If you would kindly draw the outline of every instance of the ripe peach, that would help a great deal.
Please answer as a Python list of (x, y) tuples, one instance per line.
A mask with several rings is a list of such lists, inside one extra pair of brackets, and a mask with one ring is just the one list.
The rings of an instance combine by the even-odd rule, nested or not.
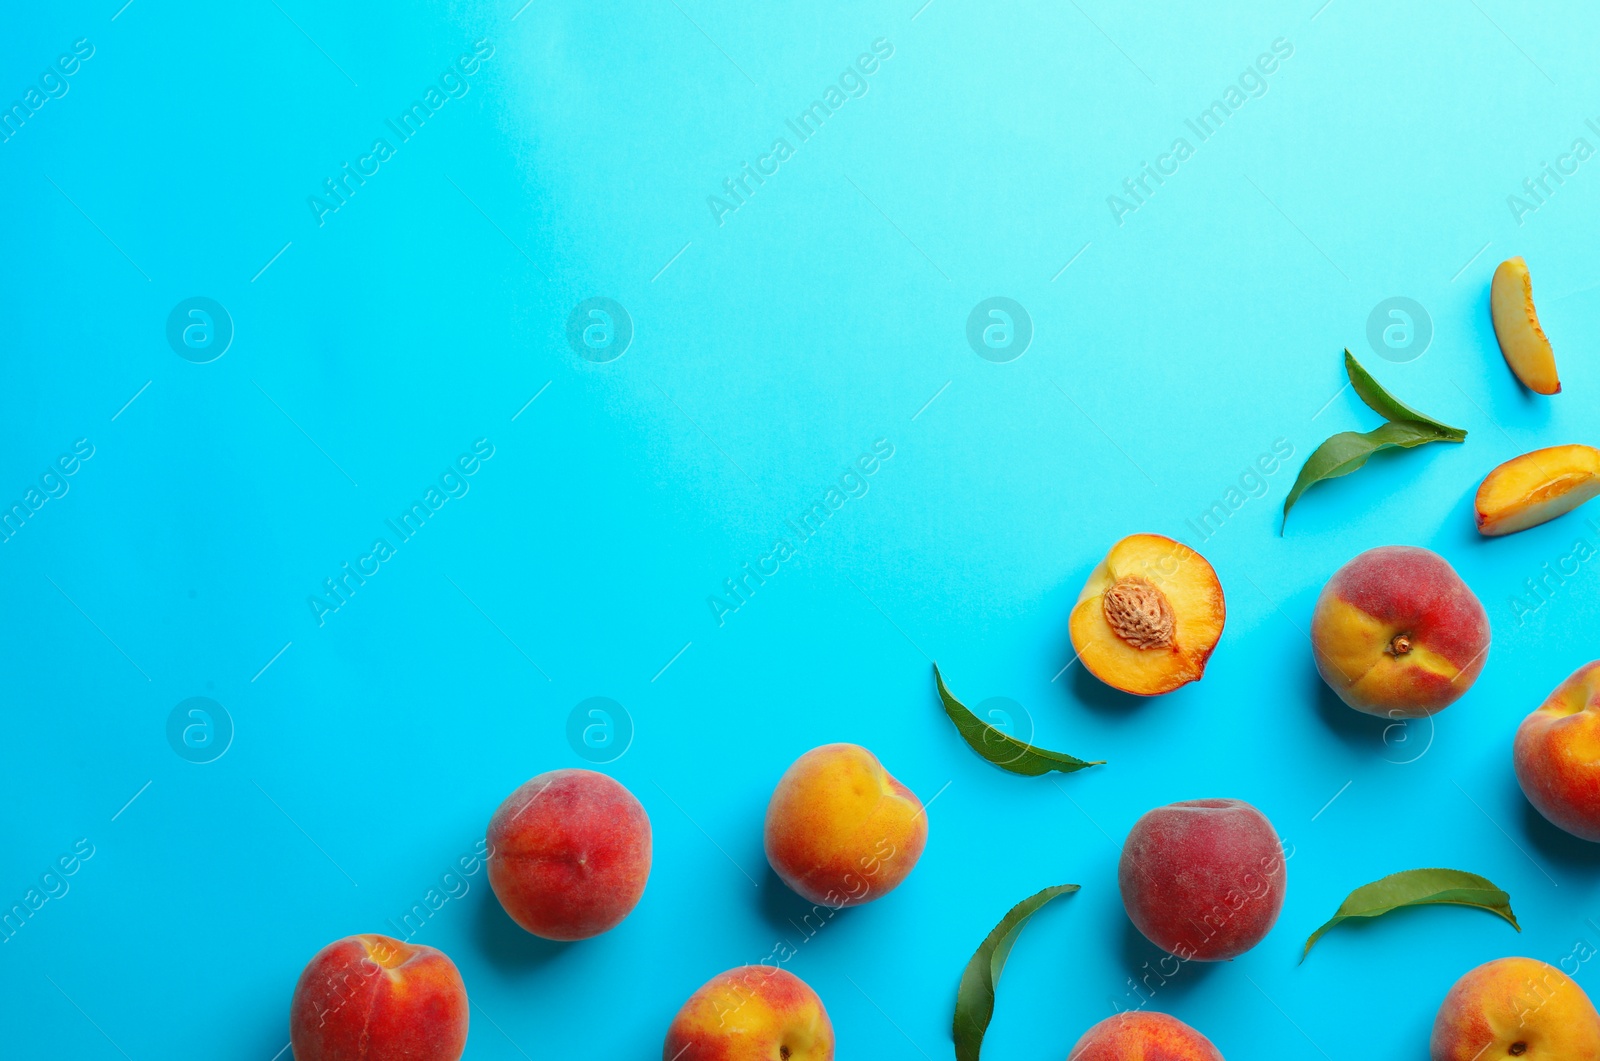
[(1110, 686), (1132, 694), (1149, 696), (1165, 693), (1200, 678), (1224, 628), (1226, 608), (1221, 585), (1208, 561), (1184, 544), (1156, 534), (1136, 534), (1118, 541), (1088, 580), (1070, 617), (1069, 631), (1074, 650), (1090, 672)]
[(1515, 772), (1526, 797), (1541, 814), (1556, 826), (1581, 839), (1600, 842), (1600, 660), (1582, 667), (1552, 693), (1546, 702), (1523, 720), (1515, 737), (1513, 760)]
[(1490, 644), (1490, 623), (1481, 603), (1444, 558), (1424, 548), (1388, 546), (1366, 551), (1341, 568), (1324, 587), (1313, 614), (1311, 634), (1317, 668), (1326, 683), (1351, 707), (1359, 711), (1388, 718), (1419, 718), (1442, 710), (1463, 695), (1481, 673)]
[(649, 818), (640, 803), (624, 786), (603, 774), (581, 769), (560, 769), (542, 774), (521, 785), (498, 807), (487, 828), (489, 885), (510, 917), (529, 932), (550, 940), (572, 941), (589, 938), (612, 929), (628, 915), (642, 896), (651, 866), (652, 842)]
[(1468, 972), (1449, 991), (1437, 1015), (1431, 1037), (1430, 1061), (1497, 1061), (1517, 1056), (1527, 1061), (1595, 1061), (1600, 1058), (1600, 1017), (1584, 991), (1560, 970), (1534, 959), (1512, 957), (1491, 961)]
[(1176, 803), (1146, 812), (1134, 825), (1125, 842), (1117, 871), (1123, 903), (1131, 921), (1152, 943), (1184, 960), (1214, 961), (1234, 958), (1260, 943), (1277, 921), (1286, 893), (1286, 867), (1281, 842), (1269, 820), (1251, 804), (1234, 799), (1203, 799)]
[(915, 866), (926, 844), (928, 828), (923, 806), (912, 792), (890, 775), (872, 753), (857, 745), (840, 743), (821, 746), (805, 753), (783, 774), (771, 798), (765, 820), (764, 847), (773, 871), (794, 891), (811, 901), (836, 908), (857, 905), (883, 896), (900, 884)]
[(1205, 1036), (1176, 1018), (1157, 1012), (1130, 1011), (1114, 1015), (1091, 1027), (1068, 1054), (1068, 1061), (1224, 1061), (1222, 1054)]
[(1525, 261), (1519, 256), (1503, 261), (1496, 269), (1491, 284), (1491, 316), (1498, 343), (1507, 363), (1519, 380), (1533, 391), (1546, 395), (1558, 394), (1561, 389), (1552, 347), (1539, 322), (1531, 291), (1531, 277)]
[(770, 966), (746, 966), (719, 974), (696, 991), (687, 1001), (670, 1024), (662, 1054), (664, 1061), (830, 1061), (834, 1055), (834, 1030), (820, 999), (809, 986), (789, 972)]
[(1561, 516), (1600, 494), (1600, 451), (1588, 445), (1574, 444), (1541, 449), (1512, 459), (1493, 470), (1480, 486), (1475, 499), (1476, 523), (1483, 536), (1501, 536), (1530, 528)]
[(303, 969), (292, 996), (290, 1022), (294, 1061), (457, 1061), (464, 1051), (468, 1030), (468, 1001), (461, 977), (449, 958), (434, 948), (403, 943), (384, 935), (366, 934), (341, 939), (320, 950)]

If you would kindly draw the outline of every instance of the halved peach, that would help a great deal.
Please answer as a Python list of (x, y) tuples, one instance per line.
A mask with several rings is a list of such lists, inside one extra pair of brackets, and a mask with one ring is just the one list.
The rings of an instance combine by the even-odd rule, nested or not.
[(1501, 536), (1530, 528), (1561, 516), (1600, 494), (1600, 450), (1587, 445), (1573, 444), (1537, 450), (1512, 459), (1497, 467), (1485, 478), (1476, 495), (1475, 506), (1477, 526), (1483, 536)]
[(1139, 533), (1120, 540), (1090, 576), (1071, 615), (1069, 629), (1074, 648), (1087, 669), (1105, 683), (1125, 692), (1147, 696), (1163, 694), (1200, 678), (1225, 626), (1225, 602), (1221, 584), (1209, 563), (1190, 547), (1164, 536)]
[(1524, 258), (1517, 256), (1502, 262), (1493, 275), (1490, 300), (1492, 320), (1498, 343), (1510, 368), (1521, 382), (1535, 392), (1546, 395), (1560, 393), (1561, 387), (1552, 348), (1539, 322), (1531, 292), (1531, 277)]

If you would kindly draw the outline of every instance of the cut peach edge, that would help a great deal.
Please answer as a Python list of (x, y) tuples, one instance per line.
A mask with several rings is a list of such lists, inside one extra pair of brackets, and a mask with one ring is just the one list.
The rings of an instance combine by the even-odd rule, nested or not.
[(1474, 513), (1479, 532), (1485, 536), (1501, 536), (1533, 527), (1565, 515), (1600, 494), (1600, 449), (1582, 444), (1573, 444), (1536, 450), (1508, 460), (1491, 471), (1480, 485), (1474, 499)]
[(1523, 258), (1516, 256), (1503, 261), (1496, 269), (1491, 282), (1490, 310), (1497, 342), (1508, 366), (1519, 381), (1536, 393), (1553, 396), (1562, 390), (1552, 346), (1538, 318), (1531, 290), (1531, 275)]

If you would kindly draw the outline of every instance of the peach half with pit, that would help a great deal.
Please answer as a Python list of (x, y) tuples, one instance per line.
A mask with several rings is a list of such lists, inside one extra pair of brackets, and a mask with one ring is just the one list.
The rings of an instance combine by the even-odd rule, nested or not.
[(1070, 616), (1069, 632), (1074, 649), (1087, 670), (1106, 684), (1127, 693), (1146, 696), (1160, 695), (1200, 679), (1224, 629), (1226, 613), (1224, 594), (1213, 567), (1193, 549), (1168, 537), (1152, 534), (1136, 534), (1119, 540), (1090, 576)]
[(1347, 705), (1361, 712), (1387, 718), (1417, 718), (1433, 714), (1452, 704), (1472, 686), (1484, 666), (1492, 635), (1484, 606), (1446, 560), (1428, 549), (1406, 546), (1384, 546), (1364, 552), (1341, 568), (1324, 587), (1313, 612), (1311, 632), (1316, 666), (1323, 679)]

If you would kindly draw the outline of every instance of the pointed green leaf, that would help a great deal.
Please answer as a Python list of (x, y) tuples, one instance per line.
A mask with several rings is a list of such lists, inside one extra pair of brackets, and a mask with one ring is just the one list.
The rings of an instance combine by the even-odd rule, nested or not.
[(978, 1061), (984, 1036), (993, 1014), (996, 986), (1016, 937), (1032, 915), (1056, 897), (1078, 891), (1080, 886), (1072, 883), (1044, 889), (1014, 906), (988, 935), (969, 961), (962, 974), (954, 1013), (952, 1030), (957, 1061)]
[(1357, 394), (1365, 404), (1389, 421), (1415, 421), (1432, 426), (1456, 441), (1464, 440), (1468, 432), (1444, 424), (1410, 407), (1387, 392), (1364, 367), (1359, 364), (1347, 348), (1344, 353), (1347, 374)]
[(1432, 904), (1450, 904), (1476, 907), (1501, 917), (1520, 932), (1520, 927), (1511, 908), (1509, 895), (1485, 878), (1475, 874), (1449, 869), (1418, 869), (1393, 874), (1357, 889), (1349, 895), (1333, 917), (1307, 939), (1301, 961), (1323, 934), (1347, 919), (1377, 917), (1402, 907)]
[(935, 664), (934, 670), (938, 692), (946, 712), (966, 742), (981, 756), (991, 763), (1011, 772), (1028, 776), (1038, 776), (1051, 771), (1069, 773), (1094, 765), (1103, 765), (1104, 761), (1085, 761), (1067, 754), (1041, 749), (1013, 738), (976, 716), (949, 692)]
[(1408, 420), (1392, 421), (1367, 433), (1343, 432), (1332, 436), (1314, 451), (1304, 464), (1284, 503), (1283, 514), (1285, 524), (1289, 511), (1308, 488), (1321, 481), (1347, 475), (1361, 468), (1374, 453), (1393, 447), (1410, 448), (1430, 442), (1460, 442), (1464, 436), (1456, 437), (1452, 428), (1442, 428), (1428, 422)]

